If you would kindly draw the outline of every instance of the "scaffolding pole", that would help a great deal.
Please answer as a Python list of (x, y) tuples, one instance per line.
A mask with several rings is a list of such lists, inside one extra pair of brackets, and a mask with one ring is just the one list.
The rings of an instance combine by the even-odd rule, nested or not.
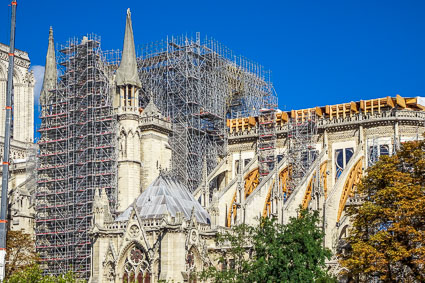
[(5, 275), (6, 244), (7, 226), (8, 193), (9, 171), (10, 161), (9, 163), (11, 133), (12, 115), (13, 87), (14, 56), (15, 48), (16, 9), (17, 7), (17, 1), (12, 1), (11, 5), (12, 7), (11, 28), (10, 33), (9, 62), (7, 86), (6, 101), (6, 113), (5, 126), (3, 159), (2, 178), (1, 204), (0, 215), (0, 281), (3, 282)]

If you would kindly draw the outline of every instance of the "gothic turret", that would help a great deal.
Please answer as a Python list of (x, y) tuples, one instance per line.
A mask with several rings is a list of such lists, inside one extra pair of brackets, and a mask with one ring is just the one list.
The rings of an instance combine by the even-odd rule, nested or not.
[(118, 171), (118, 211), (127, 208), (141, 192), (141, 160), (140, 143), (139, 118), (140, 118), (138, 100), (139, 91), (141, 84), (137, 71), (137, 66), (134, 41), (131, 20), (131, 14), (128, 8), (127, 13), (126, 25), (123, 49), (120, 65), (116, 72), (115, 83), (116, 81), (116, 88), (115, 105), (117, 110), (119, 125), (119, 148)]
[(43, 105), (47, 104), (48, 99), (49, 95), (49, 91), (50, 91), (56, 88), (57, 76), (56, 62), (55, 53), (53, 33), (52, 27), (50, 27), (49, 36), (48, 51), (47, 51), (45, 67), (44, 77), (42, 89), (40, 95), (40, 103), (43, 107)]

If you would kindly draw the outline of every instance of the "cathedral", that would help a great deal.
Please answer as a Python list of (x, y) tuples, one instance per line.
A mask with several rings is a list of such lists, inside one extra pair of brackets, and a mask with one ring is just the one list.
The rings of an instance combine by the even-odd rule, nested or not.
[[(29, 70), (30, 66), (30, 60), (27, 52), (16, 50), (15, 55), (15, 66), (13, 76), (13, 88), (14, 96), (13, 119), (11, 133), (11, 144), (10, 155), (11, 165), (10, 170), (11, 176), (9, 182), (9, 215), (12, 220), (9, 224), (9, 229), (14, 230), (24, 230), (31, 234), (34, 234), (34, 218), (35, 212), (33, 202), (36, 185), (35, 181), (36, 175), (36, 148), (34, 144), (34, 87), (35, 81), (33, 72)], [(6, 92), (8, 67), (9, 55), (8, 57), (9, 47), (0, 43), (0, 122), (0, 155), (3, 156), (5, 110), (6, 100)]]
[[(336, 253), (339, 244), (347, 235), (350, 222), (345, 210), (362, 202), (355, 195), (356, 187), (368, 167), (374, 164), (381, 155), (392, 155), (403, 142), (420, 139), (425, 131), (425, 98), (394, 96), (288, 111), (279, 110), (266, 84), (250, 70), (228, 62), (195, 40), (191, 46), (168, 43), (167, 51), (158, 51), (153, 56), (136, 57), (130, 11), (128, 9), (122, 53), (117, 60), (110, 59), (111, 53), (101, 51), (99, 39), (93, 35), (70, 41), (55, 51), (52, 28), (50, 32), (43, 87), (40, 97), (41, 121), (36, 159), (33, 146), (33, 75), (28, 71), (29, 63), (28, 53), (19, 53), (15, 77), (14, 123), (13, 127), (10, 229), (21, 229), (34, 235), (42, 266), (49, 274), (61, 274), (71, 269), (91, 282), (192, 282), (194, 274), (212, 265), (218, 265), (218, 257), (227, 247), (216, 244), (216, 235), (242, 223), (256, 225), (259, 217), (275, 216), (280, 223), (288, 223), (290, 217), (296, 217), (299, 207), (320, 212), (322, 226), (325, 232), (324, 245)], [(6, 71), (6, 46), (0, 46), (0, 93), (4, 98)], [(327, 264), (333, 274), (339, 273), (338, 258), (334, 256)], [(220, 69), (220, 75), (210, 75)]]

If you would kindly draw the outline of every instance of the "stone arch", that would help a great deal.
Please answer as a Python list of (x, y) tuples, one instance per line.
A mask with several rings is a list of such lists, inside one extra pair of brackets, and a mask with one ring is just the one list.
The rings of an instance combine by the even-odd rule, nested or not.
[(25, 77), (21, 71), (20, 72), (19, 68), (15, 68), (13, 74), (13, 79), (14, 85), (22, 85), (24, 83), (24, 79)]
[(201, 254), (199, 251), (197, 244), (193, 244), (188, 247), (186, 251), (185, 260), (186, 273), (188, 281), (191, 282), (196, 282), (197, 276), (196, 274), (200, 271), (202, 271), (204, 265)]
[[(14, 84), (23, 84), (25, 81), (25, 77), (24, 75), (19, 68), (15, 68), (13, 72), (13, 76)], [(8, 69), (7, 65), (2, 62), (0, 62), (0, 80), (7, 80), (8, 70)]]
[(118, 280), (118, 282), (134, 282), (147, 283), (151, 281), (152, 273), (151, 260), (148, 251), (146, 247), (140, 240), (134, 240), (130, 242), (121, 250), (116, 267), (116, 277)]
[(340, 228), (339, 238), (338, 236), (338, 241), (346, 237), (347, 237), (348, 233), (349, 225), (347, 224), (343, 226), (341, 230)]
[(113, 261), (109, 260), (104, 263), (103, 268), (102, 282), (111, 282), (109, 283), (115, 282), (116, 272), (116, 265)]
[(130, 130), (129, 130), (127, 135), (130, 137), (134, 137), (135, 135), (135, 134), (131, 128)]

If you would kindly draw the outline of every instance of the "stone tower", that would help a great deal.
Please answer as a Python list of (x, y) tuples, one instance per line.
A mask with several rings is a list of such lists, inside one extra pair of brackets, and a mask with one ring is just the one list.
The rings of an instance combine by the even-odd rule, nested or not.
[(116, 91), (114, 99), (115, 107), (117, 110), (119, 130), (119, 145), (118, 168), (118, 211), (121, 211), (128, 207), (141, 192), (141, 182), (140, 184), (141, 172), (140, 135), (138, 130), (139, 110), (139, 102), (138, 97), (141, 84), (137, 71), (137, 66), (130, 11), (128, 8), (127, 13), (126, 25), (122, 57), (119, 67), (116, 72), (115, 83), (116, 81)]
[(151, 97), (150, 101), (141, 114), (139, 127), (141, 138), (141, 157), (142, 165), (141, 184), (142, 190), (146, 189), (159, 175), (161, 171), (166, 171), (170, 169), (171, 163), (171, 154), (172, 156), (171, 148), (168, 142), (168, 138), (171, 133), (171, 124), (160, 112), (154, 103), (152, 97)]

